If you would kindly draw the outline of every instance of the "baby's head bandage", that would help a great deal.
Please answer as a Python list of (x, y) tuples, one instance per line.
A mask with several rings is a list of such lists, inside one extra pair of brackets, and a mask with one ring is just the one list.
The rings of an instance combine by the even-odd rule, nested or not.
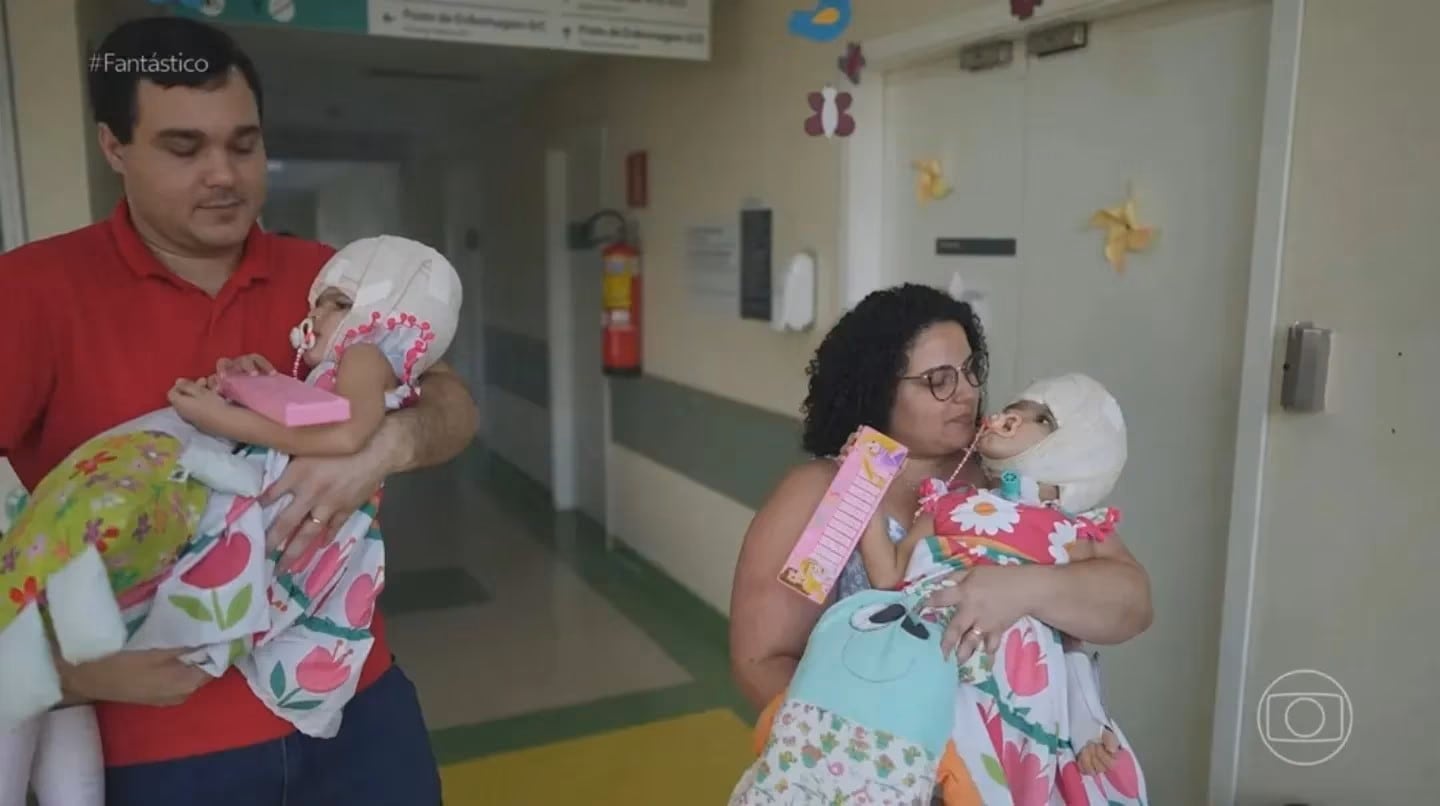
[(1126, 426), (1119, 405), (1100, 383), (1087, 376), (1076, 373), (1038, 381), (1016, 398), (1047, 406), (1057, 422), (1055, 431), (1028, 449), (1008, 459), (987, 461), (987, 466), (994, 472), (1013, 471), (1038, 483), (1058, 487), (1060, 508), (1072, 513), (1079, 513), (1095, 508), (1110, 494), (1126, 462), (1128, 450)]

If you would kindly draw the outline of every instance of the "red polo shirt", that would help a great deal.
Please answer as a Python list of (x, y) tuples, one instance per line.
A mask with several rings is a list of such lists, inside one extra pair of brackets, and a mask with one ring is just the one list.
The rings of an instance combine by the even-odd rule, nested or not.
[[(308, 312), (307, 291), (333, 250), (323, 244), (271, 234), (254, 227), (248, 236), (241, 264), (215, 298), (169, 272), (141, 240), (122, 200), (108, 220), (72, 232), (30, 243), (0, 256), (0, 344), (4, 352), (0, 374), (0, 455), (10, 460), (23, 484), (32, 491), (49, 470), (89, 437), (168, 403), (166, 396), (176, 378), (208, 376), (220, 358), (259, 352), (277, 367), (290, 367), (294, 356), (287, 334)], [(194, 693), (184, 705), (164, 708), (107, 703), (97, 705), (106, 763), (115, 766), (165, 760), (235, 748), (283, 737), (294, 729), (261, 705), (237, 671), (233, 670)], [(365, 688), (391, 665), (379, 614), (373, 623), (376, 637), (359, 685)]]

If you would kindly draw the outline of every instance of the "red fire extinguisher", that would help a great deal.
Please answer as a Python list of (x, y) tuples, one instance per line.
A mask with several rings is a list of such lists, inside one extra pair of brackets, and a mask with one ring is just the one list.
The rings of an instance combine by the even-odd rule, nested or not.
[(604, 273), (602, 294), (604, 310), (603, 314), (602, 367), (606, 375), (635, 376), (641, 374), (641, 291), (640, 250), (626, 241), (623, 229), (620, 238), (602, 250)]

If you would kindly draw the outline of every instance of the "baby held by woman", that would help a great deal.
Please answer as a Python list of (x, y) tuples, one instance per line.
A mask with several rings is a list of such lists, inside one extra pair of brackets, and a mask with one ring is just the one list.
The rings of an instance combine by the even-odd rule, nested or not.
[[(921, 510), (909, 534), (894, 542), (877, 522), (870, 525), (859, 546), (868, 576), (876, 589), (920, 586), (956, 570), (985, 565), (1062, 564), (1095, 556), (1094, 544), (1112, 533), (1119, 512), (1101, 505), (1117, 481), (1127, 457), (1126, 426), (1117, 402), (1097, 381), (1078, 373), (1040, 380), (983, 425), (971, 450), (979, 453), (993, 488), (951, 487), (934, 478), (922, 485)], [(1094, 667), (1085, 653), (1067, 650), (1068, 638), (1028, 616), (989, 643), (996, 652), (979, 651), (961, 664), (962, 697), (970, 707), (958, 707), (954, 739), (984, 803), (1090, 804), (1146, 803), (1143, 780), (1127, 741), (1102, 710)], [(921, 617), (936, 622), (949, 614), (925, 611)]]

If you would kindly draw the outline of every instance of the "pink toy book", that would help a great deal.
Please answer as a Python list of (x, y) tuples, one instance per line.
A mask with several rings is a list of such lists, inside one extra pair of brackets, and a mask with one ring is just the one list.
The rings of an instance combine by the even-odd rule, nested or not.
[(840, 573), (877, 510), (884, 495), (906, 460), (908, 449), (879, 431), (866, 427), (858, 433), (854, 444), (780, 573), (779, 580), (793, 590), (818, 603), (824, 603), (838, 580)]
[(346, 398), (310, 385), (291, 376), (275, 373), (255, 376), (243, 375), (227, 376), (222, 380), (220, 394), (230, 400), (286, 426), (302, 426), (326, 424), (347, 421), (350, 416), (350, 405)]

